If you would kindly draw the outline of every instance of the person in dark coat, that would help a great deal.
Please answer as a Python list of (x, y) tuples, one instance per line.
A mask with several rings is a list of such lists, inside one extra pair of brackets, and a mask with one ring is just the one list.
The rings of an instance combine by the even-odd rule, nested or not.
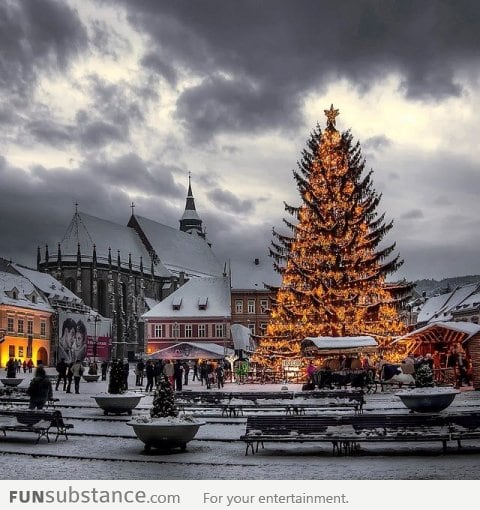
[(45, 369), (42, 367), (38, 367), (32, 380), (27, 390), (27, 394), (30, 396), (29, 409), (43, 409), (48, 400), (52, 400), (53, 396), (52, 384), (46, 375)]
[(64, 392), (66, 390), (67, 382), (67, 374), (68, 366), (65, 360), (65, 358), (63, 358), (57, 363), (56, 368), (57, 374), (56, 389), (57, 392), (61, 381), (63, 381), (63, 388)]
[(70, 363), (69, 364), (67, 370), (67, 382), (66, 393), (71, 393), (71, 387), (73, 379), (73, 373), (72, 368), (74, 363), (72, 362)]
[(147, 382), (145, 389), (147, 391), (151, 391), (153, 390), (153, 386), (155, 374), (155, 368), (151, 360), (147, 360), (145, 369)]
[(128, 389), (128, 379), (130, 367), (128, 361), (125, 361), (123, 365), (123, 388), (126, 392)]
[(183, 368), (182, 363), (178, 360), (177, 360), (174, 365), (174, 372), (175, 390), (177, 391), (181, 391), (182, 389)]
[(108, 368), (108, 363), (106, 360), (101, 363), (101, 379), (102, 381), (106, 381), (107, 374)]

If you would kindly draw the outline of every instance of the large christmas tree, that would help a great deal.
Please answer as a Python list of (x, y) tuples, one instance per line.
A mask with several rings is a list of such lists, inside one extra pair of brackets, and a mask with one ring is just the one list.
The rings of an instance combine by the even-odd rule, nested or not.
[(365, 172), (365, 162), (362, 156), (359, 143), (354, 144), (350, 131), (340, 133), (336, 128), (336, 118), (339, 113), (332, 105), (326, 112), (327, 126), (323, 133), (318, 125), (312, 134), (294, 176), (302, 201), (300, 207), (284, 206), (293, 219), (283, 219), (289, 231), (283, 234), (274, 229), (270, 253), (274, 260), (274, 267), (282, 276), (282, 284), (278, 290), (265, 337), (261, 341), (254, 360), (271, 366), (286, 358), (300, 357), (300, 341), (307, 336), (347, 336), (372, 335), (384, 346), (392, 337), (405, 332), (399, 317), (398, 304), (409, 288), (408, 284), (394, 285), (386, 283), (386, 276), (396, 270), (402, 263), (398, 255), (394, 256), (395, 244), (379, 248), (381, 242), (392, 227), (393, 222), (385, 223), (383, 214), (379, 215), (377, 211), (381, 196), (375, 192), (372, 182), (372, 171)]

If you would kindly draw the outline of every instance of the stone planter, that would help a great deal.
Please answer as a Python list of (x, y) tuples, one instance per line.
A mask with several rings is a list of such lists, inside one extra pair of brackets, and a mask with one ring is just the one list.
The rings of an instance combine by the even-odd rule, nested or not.
[(184, 421), (178, 418), (155, 418), (147, 422), (142, 422), (135, 420), (130, 421), (126, 424), (131, 426), (138, 438), (145, 444), (144, 449), (149, 452), (152, 447), (155, 448), (169, 450), (177, 447), (185, 452), (187, 443), (193, 439), (201, 426), (206, 422), (194, 421)]
[(108, 415), (109, 413), (117, 415), (126, 413), (131, 416), (133, 410), (144, 396), (141, 394), (125, 393), (123, 394), (108, 394), (92, 396), (96, 401), (97, 405), (104, 410), (104, 414)]
[(436, 387), (432, 388), (416, 388), (409, 391), (395, 393), (402, 400), (403, 404), (413, 412), (428, 413), (434, 413), (439, 412), (447, 408), (452, 403), (459, 391), (452, 388), (445, 388)]
[(19, 385), (23, 380), (23, 378), (2, 378), (0, 379), (3, 384), (8, 387), (14, 387)]
[(96, 382), (99, 380), (100, 376), (99, 374), (94, 375), (92, 374), (85, 374), (81, 377), (87, 382)]

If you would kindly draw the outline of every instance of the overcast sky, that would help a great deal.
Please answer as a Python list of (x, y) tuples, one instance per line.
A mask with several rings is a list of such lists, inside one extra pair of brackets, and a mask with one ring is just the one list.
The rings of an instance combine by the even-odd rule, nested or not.
[(268, 274), (271, 264), (267, 254), (273, 226), (281, 226), (284, 201), (298, 206), (298, 193), (291, 175), (315, 123), (326, 124), (323, 110), (333, 103), (340, 111), (336, 127), (349, 130), (361, 144), (377, 190), (384, 193), (379, 210), (395, 223), (386, 241), (395, 243), (405, 263), (394, 278), (437, 278), (480, 273), (479, 120), (480, 4), (477, 0), (426, 1), (218, 0), (2, 0), (0, 6), (0, 255), (22, 263), (35, 264), (37, 245), (49, 244), (54, 252), (70, 221), (77, 201), (80, 210), (126, 225), (133, 200), (138, 214), (177, 227), (184, 208), (189, 171), (197, 207), (218, 258), (250, 266), (257, 257)]

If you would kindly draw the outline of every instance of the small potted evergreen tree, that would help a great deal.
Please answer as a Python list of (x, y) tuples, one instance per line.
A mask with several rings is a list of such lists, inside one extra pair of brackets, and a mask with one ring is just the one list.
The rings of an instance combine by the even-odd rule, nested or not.
[(447, 387), (436, 387), (434, 381), (433, 372), (428, 363), (421, 363), (415, 373), (415, 387), (416, 388), (395, 394), (402, 400), (403, 404), (413, 412), (433, 413), (442, 411), (450, 405), (459, 391), (453, 388)]
[(137, 436), (145, 445), (145, 450), (148, 451), (153, 447), (161, 449), (170, 449), (178, 447), (183, 451), (185, 451), (187, 443), (194, 438), (200, 426), (206, 424), (187, 415), (180, 416), (175, 404), (175, 397), (174, 392), (167, 377), (163, 376), (160, 380), (155, 390), (152, 407), (148, 416), (139, 416), (127, 423), (134, 431)]
[(121, 360), (114, 360), (111, 367), (108, 388), (108, 394), (102, 394), (93, 396), (97, 403), (104, 411), (105, 416), (111, 413), (116, 415), (125, 413), (132, 414), (132, 410), (136, 407), (144, 395), (127, 391), (124, 378), (125, 376), (124, 366)]

